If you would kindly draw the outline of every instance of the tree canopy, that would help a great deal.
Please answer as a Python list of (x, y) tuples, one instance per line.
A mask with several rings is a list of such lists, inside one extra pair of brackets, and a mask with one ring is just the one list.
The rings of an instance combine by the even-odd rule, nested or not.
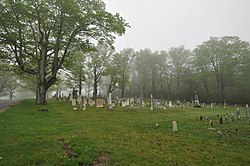
[(113, 15), (105, 10), (105, 4), (100, 0), (55, 0), (36, 0), (38, 1), (30, 0), (22, 1), (2, 0), (0, 4), (0, 41), (1, 59), (4, 59), (12, 65), (16, 65), (23, 72), (36, 76), (37, 82), (37, 95), (36, 102), (39, 104), (45, 104), (46, 90), (56, 82), (56, 76), (58, 71), (69, 57), (71, 52), (80, 46), (81, 49), (89, 51), (96, 42), (105, 43), (109, 45), (112, 45), (116, 36), (124, 34), (125, 29), (128, 25), (122, 17), (118, 14)]

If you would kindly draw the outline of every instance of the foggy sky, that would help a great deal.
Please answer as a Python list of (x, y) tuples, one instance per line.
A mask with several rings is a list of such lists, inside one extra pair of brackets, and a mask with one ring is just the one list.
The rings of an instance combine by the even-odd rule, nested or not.
[(207, 41), (211, 36), (216, 37), (221, 37), (226, 35), (231, 36), (239, 36), (241, 40), (250, 41), (250, 0), (103, 0), (106, 4), (107, 11), (114, 13), (118, 13), (130, 24), (131, 28), (127, 29), (126, 34), (116, 39), (115, 45), (117, 52), (128, 47), (135, 49), (137, 51), (141, 49), (148, 48), (154, 51), (159, 50), (167, 50), (172, 47), (176, 47), (183, 45), (187, 48), (192, 50), (197, 45), (202, 44), (203, 41)]

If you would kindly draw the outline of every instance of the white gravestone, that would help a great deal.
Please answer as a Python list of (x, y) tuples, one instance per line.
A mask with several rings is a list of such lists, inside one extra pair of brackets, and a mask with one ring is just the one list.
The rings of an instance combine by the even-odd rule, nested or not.
[(72, 93), (71, 95), (70, 93), (69, 100), (72, 101), (73, 97)]
[(123, 97), (122, 101), (121, 105), (123, 106), (121, 107), (126, 107), (126, 101)]
[(96, 106), (97, 108), (101, 108), (104, 107), (103, 104), (103, 100), (101, 99), (96, 99)]
[(72, 106), (76, 106), (77, 102), (76, 103), (76, 99), (72, 99)]
[(83, 103), (82, 108), (82, 110), (86, 110), (86, 103)]
[(153, 98), (151, 93), (151, 95), (150, 108), (150, 110), (153, 110)]
[(174, 133), (177, 132), (177, 122), (175, 121), (173, 121), (173, 131)]
[(111, 93), (109, 93), (108, 101), (109, 109), (110, 111), (112, 108), (112, 102), (111, 97)]
[(143, 99), (141, 102), (141, 106), (144, 107), (145, 107), (145, 104)]
[(172, 108), (172, 103), (173, 102), (169, 101), (169, 107)]
[(250, 112), (248, 104), (246, 104), (246, 117), (249, 118), (250, 118)]

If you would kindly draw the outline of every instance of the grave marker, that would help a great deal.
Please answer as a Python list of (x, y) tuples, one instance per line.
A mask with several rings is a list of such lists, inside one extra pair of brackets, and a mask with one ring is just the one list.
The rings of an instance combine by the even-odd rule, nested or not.
[(177, 122), (175, 121), (173, 121), (173, 131), (174, 133), (177, 132)]
[(219, 119), (220, 124), (223, 124), (223, 118), (221, 116)]
[(249, 118), (250, 117), (250, 113), (248, 104), (246, 104), (246, 118)]
[(153, 98), (151, 93), (151, 95), (150, 108), (150, 110), (153, 110)]
[(109, 110), (113, 109), (112, 108), (112, 103), (111, 94), (110, 92), (108, 98), (108, 102)]

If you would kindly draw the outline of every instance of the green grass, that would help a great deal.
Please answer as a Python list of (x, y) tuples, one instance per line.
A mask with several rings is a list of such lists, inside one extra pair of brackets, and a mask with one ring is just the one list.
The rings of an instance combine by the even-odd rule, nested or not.
[[(229, 124), (220, 125), (218, 118), (214, 118), (214, 126), (223, 132), (221, 139), (217, 134), (217, 131), (208, 130), (209, 125), (207, 120), (199, 121), (199, 115), (211, 117), (218, 114), (225, 116), (226, 110), (235, 114), (235, 108), (231, 107), (226, 109), (216, 108), (212, 110), (208, 108), (204, 109), (176, 109), (156, 110), (128, 108), (117, 108), (113, 111), (109, 111), (105, 108), (88, 107), (86, 111), (73, 111), (69, 102), (61, 102), (53, 100), (49, 100), (48, 105), (44, 106), (35, 105), (33, 100), (25, 100), (18, 105), (12, 107), (7, 111), (0, 114), (0, 165), (88, 165), (99, 163), (110, 165), (226, 165), (250, 165), (250, 126), (245, 116), (245, 110), (241, 109), (241, 113), (242, 119), (239, 121), (235, 120), (234, 125), (229, 118)], [(172, 133), (172, 120), (178, 121), (178, 133)], [(37, 110), (43, 108), (48, 108), (49, 112), (41, 112)], [(70, 156), (69, 151), (78, 154), (76, 157)], [(235, 124), (240, 129), (237, 133), (234, 129)], [(154, 124), (159, 123), (158, 127)]]

